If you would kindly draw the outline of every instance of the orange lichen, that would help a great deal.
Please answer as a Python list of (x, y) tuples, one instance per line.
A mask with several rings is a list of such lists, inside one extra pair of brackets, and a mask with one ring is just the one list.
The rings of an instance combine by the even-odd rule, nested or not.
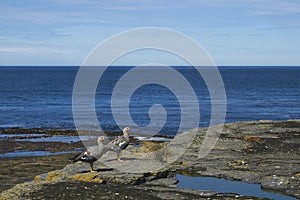
[(40, 180), (40, 176), (35, 176), (34, 178), (34, 182), (37, 182), (35, 183), (40, 182), (41, 178)]
[(61, 173), (49, 172), (47, 178), (44, 180), (47, 182), (51, 182), (59, 180), (60, 177), (61, 179), (62, 175)]
[(245, 136), (244, 139), (245, 141), (254, 142), (260, 142), (260, 138), (255, 136)]
[(74, 180), (78, 181), (91, 182), (100, 183), (100, 184), (104, 183), (104, 180), (98, 177), (97, 178), (97, 174), (89, 173), (87, 174), (77, 174), (73, 176), (71, 176), (68, 178)]

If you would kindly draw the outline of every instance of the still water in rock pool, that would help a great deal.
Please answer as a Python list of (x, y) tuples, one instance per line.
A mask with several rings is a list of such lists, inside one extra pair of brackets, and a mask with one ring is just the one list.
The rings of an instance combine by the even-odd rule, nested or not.
[(180, 188), (186, 188), (198, 190), (208, 190), (217, 192), (221, 193), (224, 192), (229, 193), (227, 192), (233, 193), (237, 193), (244, 196), (252, 196), (277, 200), (295, 200), (297, 199), (291, 197), (275, 193), (268, 192), (262, 191), (261, 186), (260, 184), (250, 184), (242, 182), (237, 181), (233, 181), (222, 179), (210, 177), (191, 177), (178, 174), (176, 177), (179, 181), (178, 185), (176, 185)]

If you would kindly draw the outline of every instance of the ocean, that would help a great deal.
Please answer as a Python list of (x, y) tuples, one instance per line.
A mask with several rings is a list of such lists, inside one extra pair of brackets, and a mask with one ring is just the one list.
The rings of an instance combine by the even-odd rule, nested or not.
[[(72, 95), (74, 83), (79, 67), (30, 67), (0, 67), (0, 128), (20, 127), (25, 128), (43, 128), (76, 129), (72, 113)], [(300, 67), (290, 67), (286, 66), (278, 67), (248, 67), (244, 66), (238, 67), (218, 67), (224, 83), (227, 102), (226, 123), (253, 120), (277, 120), (300, 119)], [(129, 106), (130, 116), (137, 126), (146, 126), (150, 123), (149, 108), (156, 103), (162, 105), (167, 113), (166, 122), (159, 132), (163, 134), (174, 135), (179, 128), (181, 117), (179, 101), (169, 88), (154, 83), (141, 86), (131, 95), (129, 105), (125, 105), (120, 98), (120, 106)], [(102, 130), (115, 131), (123, 128), (127, 124), (116, 123), (111, 108), (112, 91), (119, 80), (131, 67), (109, 67), (100, 79), (95, 98), (95, 110)], [(211, 99), (206, 85), (201, 76), (190, 67), (173, 67), (189, 81), (195, 91), (200, 109), (200, 118), (199, 127), (208, 127), (211, 116)], [(144, 75), (147, 76), (147, 70)]]

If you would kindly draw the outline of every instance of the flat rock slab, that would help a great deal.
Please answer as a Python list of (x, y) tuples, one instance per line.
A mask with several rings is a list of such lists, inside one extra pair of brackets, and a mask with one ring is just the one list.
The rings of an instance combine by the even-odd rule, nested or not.
[[(261, 184), (264, 189), (279, 191), (288, 195), (300, 198), (300, 120), (274, 121), (265, 120), (261, 121), (239, 122), (225, 125), (221, 133), (217, 143), (209, 154), (209, 155), (201, 159), (198, 158), (199, 149), (206, 134), (201, 135), (197, 135), (192, 145), (178, 161), (173, 164), (173, 168), (181, 168), (183, 169), (183, 173), (199, 176), (210, 176), (252, 183)], [(182, 168), (182, 163), (187, 167)]]
[[(168, 150), (145, 158), (140, 154), (142, 147), (129, 147), (123, 154), (124, 162), (120, 163), (116, 162), (114, 153), (108, 153), (95, 163), (95, 168), (99, 171), (91, 173), (88, 170), (88, 164), (79, 163), (67, 165), (64, 169), (49, 172), (35, 177), (34, 181), (23, 183), (1, 193), (0, 199), (16, 199), (20, 198), (43, 199), (82, 199), (86, 197), (93, 199), (140, 199), (141, 195), (147, 199), (204, 199), (208, 198), (217, 199), (260, 199), (253, 197), (243, 197), (237, 194), (224, 193), (218, 193), (210, 191), (198, 191), (187, 189), (180, 189), (176, 187), (177, 180), (175, 178), (175, 173), (181, 173), (185, 175), (222, 177), (227, 179), (260, 184), (265, 188), (282, 192), (300, 199), (300, 120), (294, 120), (290, 121), (259, 121), (234, 123), (225, 125), (222, 132), (216, 133), (219, 138), (217, 143), (206, 157), (199, 159), (199, 151), (205, 138), (207, 129), (196, 129), (178, 136), (179, 140)], [(133, 168), (144, 159), (154, 161), (162, 166), (152, 166), (160, 169), (133, 173)], [(169, 158), (186, 147), (186, 141), (192, 138), (192, 142), (176, 162), (169, 162)], [(126, 169), (132, 172), (126, 174)]]

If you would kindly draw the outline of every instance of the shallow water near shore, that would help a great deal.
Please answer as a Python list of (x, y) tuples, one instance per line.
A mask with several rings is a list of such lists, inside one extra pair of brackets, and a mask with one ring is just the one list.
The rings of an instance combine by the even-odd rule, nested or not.
[(13, 139), (17, 142), (21, 142), (25, 141), (30, 142), (59, 142), (70, 143), (88, 140), (95, 139), (99, 136), (72, 136), (56, 135), (38, 134), (0, 134), (0, 140), (9, 139)]
[(72, 151), (62, 151), (58, 152), (42, 151), (19, 151), (4, 153), (5, 154), (0, 154), (0, 158), (4, 157), (5, 158), (21, 157), (25, 157), (38, 156), (38, 157), (45, 156), (56, 155), (65, 154), (74, 153), (79, 151), (82, 149), (75, 149)]
[[(0, 148), (0, 158), (6, 157), (9, 158), (17, 157), (44, 156), (54, 155), (65, 154), (73, 153), (83, 151), (84, 147), (80, 147), (66, 150), (62, 149), (54, 149), (56, 148), (51, 149), (51, 143), (59, 143), (63, 146), (66, 146), (81, 142), (82, 141), (96, 141), (99, 135), (90, 135), (86, 136), (84, 135), (80, 136), (72, 135), (52, 135), (44, 129), (45, 133), (21, 133), (17, 130), (15, 131), (11, 129), (6, 129), (17, 133), (12, 133), (6, 134), (0, 133), (0, 142), (4, 142), (5, 146), (7, 146), (6, 142), (11, 142), (10, 144), (14, 148), (7, 150)], [(156, 137), (146, 136), (132, 136), (132, 138), (135, 142), (129, 144), (135, 146), (139, 145), (139, 142), (145, 141), (162, 142), (171, 140), (167, 137), (154, 136)], [(14, 145), (22, 143), (24, 144), (26, 141), (28, 144), (28, 149), (24, 148), (20, 149)], [(32, 149), (33, 144), (40, 144), (41, 149), (35, 149), (37, 148)], [(50, 144), (50, 148), (44, 149), (43, 146), (46, 143)], [(98, 146), (93, 144), (88, 147), (92, 148), (96, 148)], [(113, 136), (107, 136), (108, 138), (113, 139)], [(24, 132), (31, 130), (29, 129)]]
[(277, 200), (296, 200), (296, 198), (291, 197), (275, 193), (267, 192), (262, 190), (260, 184), (251, 184), (237, 181), (233, 181), (222, 179), (211, 177), (191, 177), (178, 174), (177, 173), (176, 177), (179, 181), (178, 185), (176, 185), (180, 188), (186, 188), (198, 190), (211, 190), (216, 192), (237, 193), (244, 196), (252, 196)]

